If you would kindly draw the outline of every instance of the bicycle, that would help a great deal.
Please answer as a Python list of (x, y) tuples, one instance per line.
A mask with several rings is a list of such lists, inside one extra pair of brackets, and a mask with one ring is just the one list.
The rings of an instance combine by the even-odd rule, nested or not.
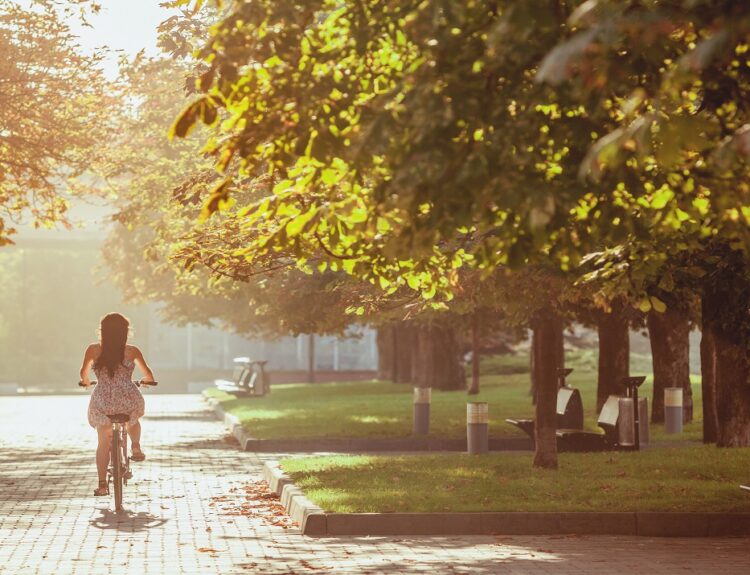
[[(110, 464), (107, 470), (107, 488), (112, 483), (115, 501), (115, 511), (122, 511), (122, 505), (123, 487), (127, 485), (127, 481), (133, 477), (129, 467), (130, 461), (127, 448), (128, 437), (127, 426), (129, 419), (129, 414), (112, 414), (107, 416), (112, 424), (112, 436), (110, 452)], [(156, 386), (157, 382), (132, 381), (137, 386)], [(90, 381), (90, 386), (97, 385), (97, 380)], [(86, 387), (80, 380), (79, 387)]]

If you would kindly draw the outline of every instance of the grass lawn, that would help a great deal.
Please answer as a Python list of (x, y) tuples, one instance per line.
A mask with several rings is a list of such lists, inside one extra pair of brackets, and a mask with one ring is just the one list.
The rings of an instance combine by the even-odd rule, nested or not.
[[(253, 438), (262, 439), (345, 438), (394, 438), (410, 436), (412, 427), (412, 386), (380, 382), (342, 382), (314, 384), (285, 384), (273, 386), (271, 394), (263, 398), (238, 398), (214, 389), (209, 392), (221, 402), (223, 408), (237, 416)], [(488, 358), (482, 362), (481, 394), (469, 397), (464, 391), (446, 392), (432, 391), (431, 434), (436, 437), (465, 437), (465, 405), (467, 401), (484, 401), (490, 403), (490, 434), (495, 437), (523, 434), (520, 430), (504, 422), (506, 417), (532, 417), (534, 410), (529, 395), (529, 376), (526, 356), (520, 355)], [(585, 350), (567, 354), (567, 365), (575, 369), (568, 381), (582, 392), (587, 428), (596, 430), (596, 350)], [(685, 433), (673, 438), (677, 440), (700, 440), (700, 386), (695, 384), (694, 391), (696, 421), (685, 428)], [(672, 439), (664, 435), (660, 426), (652, 429), (652, 439)], [(648, 382), (640, 389), (648, 398), (651, 394), (651, 387)], [(634, 374), (647, 373), (633, 369)]]
[(737, 485), (750, 481), (750, 449), (723, 449), (702, 445), (676, 449), (663, 449), (630, 453), (561, 454), (559, 471), (533, 469), (531, 455), (506, 453), (476, 456), (458, 454), (402, 456), (335, 456), (286, 459), (282, 463), (283, 468), (312, 501), (327, 511), (339, 512), (544, 511), (750, 511), (750, 494), (740, 490)]

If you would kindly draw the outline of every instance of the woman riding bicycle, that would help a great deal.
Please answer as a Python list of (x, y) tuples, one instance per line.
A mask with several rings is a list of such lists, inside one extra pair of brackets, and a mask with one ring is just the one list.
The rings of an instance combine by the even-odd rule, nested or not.
[(129, 320), (119, 313), (110, 313), (102, 318), (100, 328), (100, 342), (89, 345), (85, 352), (80, 373), (82, 384), (87, 387), (90, 385), (89, 370), (92, 366), (98, 382), (91, 395), (88, 411), (88, 420), (90, 425), (98, 431), (98, 442), (96, 460), (99, 484), (93, 495), (99, 496), (108, 495), (107, 469), (110, 458), (110, 448), (112, 432), (112, 424), (107, 416), (114, 414), (129, 414), (128, 433), (132, 441), (132, 461), (143, 461), (145, 456), (140, 446), (141, 427), (138, 419), (144, 415), (144, 400), (138, 388), (132, 381), (132, 374), (136, 364), (144, 375), (143, 381), (154, 382), (154, 377), (141, 352), (137, 347), (127, 344), (129, 329)]

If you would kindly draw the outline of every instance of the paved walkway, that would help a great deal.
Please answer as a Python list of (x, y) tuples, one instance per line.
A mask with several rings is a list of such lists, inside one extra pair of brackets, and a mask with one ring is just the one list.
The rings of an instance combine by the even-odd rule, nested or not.
[(239, 452), (227, 440), (223, 429), (197, 396), (150, 395), (147, 399), (147, 417), (143, 421), (146, 462), (136, 465), (134, 481), (126, 487), (126, 512), (118, 516), (111, 511), (112, 499), (90, 497), (96, 479), (93, 458), (95, 435), (85, 422), (86, 397), (0, 397), (0, 573), (95, 573), (193, 573), (197, 574), (230, 573), (358, 573), (535, 574), (615, 575), (635, 573), (747, 575), (750, 571), (749, 539), (651, 539), (628, 537), (377, 537), (312, 539), (301, 536), (257, 483), (260, 477), (260, 459)]

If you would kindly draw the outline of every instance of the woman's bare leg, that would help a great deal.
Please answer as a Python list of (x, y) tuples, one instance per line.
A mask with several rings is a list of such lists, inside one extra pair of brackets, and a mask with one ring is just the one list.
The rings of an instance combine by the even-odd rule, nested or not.
[(98, 439), (98, 444), (96, 454), (96, 461), (99, 483), (106, 482), (107, 478), (107, 468), (109, 464), (112, 430), (111, 425), (105, 425), (97, 427)]
[(133, 452), (141, 452), (140, 442), (141, 434), (141, 426), (139, 420), (134, 423), (128, 423), (128, 433), (131, 439), (131, 445)]

